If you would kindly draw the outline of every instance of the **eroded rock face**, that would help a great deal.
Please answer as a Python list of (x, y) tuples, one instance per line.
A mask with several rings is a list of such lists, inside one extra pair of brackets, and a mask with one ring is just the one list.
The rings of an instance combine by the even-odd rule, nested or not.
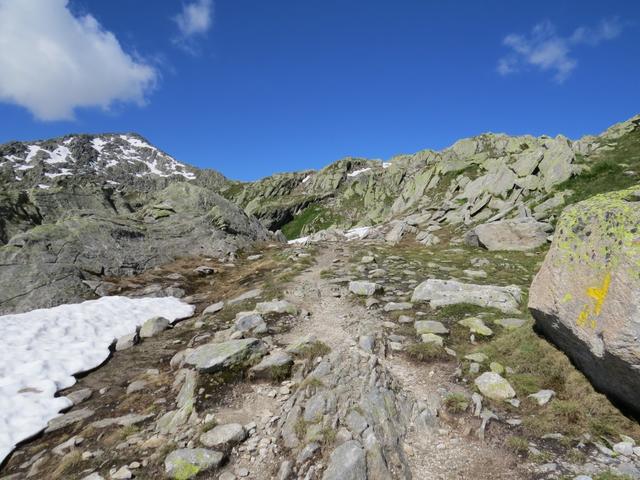
[(468, 243), (473, 246), (481, 246), (491, 251), (499, 250), (522, 251), (531, 250), (539, 247), (543, 245), (547, 242), (547, 237), (552, 229), (550, 224), (539, 222), (532, 218), (524, 218), (522, 219), (506, 220), (483, 224), (476, 226), (466, 237)]
[(588, 377), (596, 387), (636, 411), (640, 411), (638, 393), (640, 389), (640, 236), (638, 230), (640, 223), (640, 188), (596, 196), (566, 209), (559, 220), (551, 249), (530, 290), (529, 307), (539, 327), (551, 341), (561, 348)]

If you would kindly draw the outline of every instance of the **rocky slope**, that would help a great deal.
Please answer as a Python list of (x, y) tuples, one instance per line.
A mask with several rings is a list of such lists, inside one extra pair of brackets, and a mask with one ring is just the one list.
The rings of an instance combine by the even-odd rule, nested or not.
[(617, 159), (617, 155), (628, 150), (637, 153), (640, 132), (640, 116), (609, 128), (599, 136), (589, 136), (574, 142), (564, 137), (513, 137), (497, 134), (486, 134), (462, 140), (441, 151), (426, 150), (410, 155), (400, 155), (385, 162), (352, 158), (343, 159), (319, 171), (275, 175), (253, 183), (232, 185), (224, 194), (261, 220), (270, 229), (282, 229), (289, 238), (307, 235), (333, 226), (345, 229), (357, 226), (374, 225), (400, 218), (406, 219), (410, 225), (420, 227), (430, 219), (439, 223), (464, 226), (508, 217), (532, 217), (546, 219), (555, 216), (571, 195), (572, 182), (579, 178), (587, 178), (614, 158), (617, 178), (616, 183), (636, 184), (640, 174), (636, 158)]
[(0, 313), (18, 312), (92, 297), (105, 276), (134, 274), (184, 255), (202, 254), (217, 257), (229, 255), (253, 242), (275, 238), (261, 224), (218, 194), (226, 179), (216, 172), (198, 170), (182, 164), (135, 135), (76, 135), (32, 144), (12, 143), (0, 147), (0, 177), (3, 185), (0, 200)]
[[(41, 166), (25, 170), (23, 183), (15, 179), (32, 149), (27, 144), (11, 162), (11, 179), (1, 201), (3, 244), (0, 248), (0, 296), (0, 311), (14, 311), (94, 296), (177, 296), (195, 307), (195, 316), (171, 327), (159, 320), (115, 341), (112, 359), (61, 394), (73, 399), (74, 407), (51, 422), (45, 433), (19, 447), (1, 468), (7, 478), (63, 478), (89, 480), (139, 478), (362, 480), (425, 478), (460, 479), (640, 479), (640, 426), (601, 393), (636, 408), (637, 335), (636, 194), (640, 171), (640, 116), (596, 136), (582, 139), (518, 137), (487, 134), (458, 142), (448, 149), (396, 157), (389, 162), (347, 158), (316, 172), (281, 174), (251, 183), (232, 182), (214, 173), (154, 160), (161, 152), (142, 146), (137, 160), (120, 157), (125, 169), (118, 173), (74, 161), (61, 168), (85, 168), (75, 175), (45, 176), (63, 138), (31, 158)], [(118, 143), (103, 150), (119, 152), (136, 146), (121, 136), (103, 136)], [(280, 229), (298, 240), (287, 245), (273, 231)], [(50, 178), (49, 188), (37, 187)]]

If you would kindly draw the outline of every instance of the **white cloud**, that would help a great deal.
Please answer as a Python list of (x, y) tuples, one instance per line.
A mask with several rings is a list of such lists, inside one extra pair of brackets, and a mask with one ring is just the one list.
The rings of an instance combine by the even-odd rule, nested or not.
[(579, 27), (568, 37), (559, 36), (555, 27), (549, 20), (536, 24), (529, 35), (515, 34), (506, 35), (502, 43), (512, 51), (498, 60), (497, 70), (500, 75), (508, 75), (532, 68), (552, 72), (554, 80), (559, 83), (563, 83), (578, 65), (578, 61), (574, 58), (573, 51), (579, 45), (595, 46), (604, 41), (611, 40), (619, 36), (622, 31), (622, 26), (617, 18), (603, 20), (596, 28), (584, 27)]
[(187, 38), (204, 34), (210, 29), (212, 22), (213, 7), (212, 0), (196, 0), (192, 2), (184, 4), (181, 13), (174, 17), (183, 38)]
[(155, 84), (157, 73), (154, 68), (124, 52), (116, 37), (104, 29), (92, 15), (75, 17), (68, 8), (68, 0), (0, 0), (0, 101), (12, 103), (25, 107), (37, 118), (43, 120), (73, 119), (75, 109), (79, 107), (100, 107), (107, 110), (115, 102), (132, 102), (143, 105), (146, 95)]

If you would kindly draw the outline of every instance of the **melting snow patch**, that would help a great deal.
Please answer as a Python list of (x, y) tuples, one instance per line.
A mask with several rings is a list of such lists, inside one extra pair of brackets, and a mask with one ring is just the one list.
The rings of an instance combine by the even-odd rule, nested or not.
[(389, 168), (392, 164), (391, 162), (382, 162), (382, 166), (384, 170), (385, 169)]
[(100, 138), (94, 138), (91, 143), (92, 143), (93, 148), (100, 153), (101, 153), (104, 147), (108, 142)]
[(293, 245), (298, 244), (304, 244), (309, 238), (309, 236), (304, 236), (306, 237), (302, 237), (287, 241), (289, 242), (287, 243)]
[(140, 325), (150, 318), (161, 316), (173, 321), (189, 317), (194, 313), (194, 307), (172, 297), (131, 299), (124, 297), (103, 297), (101, 299), (37, 310), (21, 314), (0, 316), (0, 329), (3, 343), (0, 349), (0, 464), (9, 454), (17, 443), (38, 433), (63, 409), (72, 405), (66, 397), (53, 397), (57, 391), (72, 386), (76, 381), (73, 375), (96, 368), (108, 358), (110, 346), (115, 339), (132, 332)]
[(312, 177), (311, 175), (307, 175), (302, 181), (302, 183), (307, 183)]
[(50, 187), (50, 185), (42, 184), (40, 184), (39, 183), (38, 188), (43, 189), (49, 189)]
[(347, 174), (348, 177), (354, 177), (359, 175), (363, 173), (371, 170), (371, 168), (363, 168), (365, 169), (356, 170), (352, 172)]
[(48, 152), (50, 156), (50, 159), (45, 161), (50, 164), (63, 163), (67, 161), (67, 158), (71, 156), (70, 150), (66, 147), (61, 147), (56, 148), (53, 152)]
[(348, 240), (361, 239), (365, 238), (368, 234), (370, 231), (372, 227), (366, 226), (364, 227), (358, 227), (348, 230), (348, 231), (344, 233)]

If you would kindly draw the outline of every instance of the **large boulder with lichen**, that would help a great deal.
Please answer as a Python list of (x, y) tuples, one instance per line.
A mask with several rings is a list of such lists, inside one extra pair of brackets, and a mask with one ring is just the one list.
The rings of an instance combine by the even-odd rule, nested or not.
[(596, 196), (566, 209), (559, 220), (551, 249), (534, 280), (530, 291), (529, 306), (538, 326), (547, 337), (567, 354), (599, 390), (605, 392), (629, 408), (640, 411), (640, 283), (640, 187)]

